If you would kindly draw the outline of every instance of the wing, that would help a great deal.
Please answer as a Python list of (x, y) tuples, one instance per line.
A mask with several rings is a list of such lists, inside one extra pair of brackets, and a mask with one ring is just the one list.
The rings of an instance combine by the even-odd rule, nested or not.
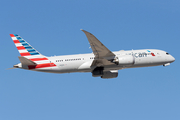
[(113, 60), (115, 58), (115, 54), (113, 53), (105, 46), (92, 34), (84, 30), (82, 30), (85, 34), (87, 37), (93, 52), (95, 56), (95, 60), (93, 62), (91, 66), (98, 66), (111, 65), (115, 65), (115, 63), (112, 63), (111, 60)]
[(105, 46), (92, 34), (84, 30), (82, 30), (86, 35), (87, 37), (93, 52), (95, 56), (95, 59), (100, 59), (113, 57), (112, 58), (116, 57), (115, 56), (115, 54), (113, 53)]
[(115, 65), (115, 63), (111, 62), (106, 59), (96, 59), (98, 60), (93, 60), (93, 61), (91, 65), (91, 66), (95, 66), (99, 67), (107, 65)]

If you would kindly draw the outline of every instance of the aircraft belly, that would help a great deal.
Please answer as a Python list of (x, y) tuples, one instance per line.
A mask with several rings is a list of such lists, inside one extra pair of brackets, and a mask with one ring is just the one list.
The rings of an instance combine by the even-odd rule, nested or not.
[(75, 64), (69, 63), (67, 64), (60, 64), (57, 66), (59, 70), (63, 71), (64, 70), (75, 70), (77, 68)]

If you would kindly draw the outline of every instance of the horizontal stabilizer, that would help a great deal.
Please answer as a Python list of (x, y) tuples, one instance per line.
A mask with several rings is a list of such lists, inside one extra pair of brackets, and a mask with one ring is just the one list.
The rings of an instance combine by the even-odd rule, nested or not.
[(36, 63), (22, 56), (18, 56), (19, 59), (23, 66), (24, 65), (38, 65)]
[(12, 68), (8, 68), (5, 70), (17, 69), (14, 67)]

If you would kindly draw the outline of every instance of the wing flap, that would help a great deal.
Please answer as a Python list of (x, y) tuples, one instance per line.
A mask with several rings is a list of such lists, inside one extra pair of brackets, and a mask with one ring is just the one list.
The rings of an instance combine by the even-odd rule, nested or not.
[(92, 66), (99, 66), (97, 67), (110, 65), (115, 65), (115, 64), (111, 62), (106, 59), (96, 59), (98, 60), (94, 60), (91, 65)]

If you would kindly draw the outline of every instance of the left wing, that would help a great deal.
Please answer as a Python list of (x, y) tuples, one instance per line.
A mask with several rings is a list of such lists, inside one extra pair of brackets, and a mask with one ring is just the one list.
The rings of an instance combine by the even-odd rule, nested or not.
[(84, 30), (82, 30), (86, 35), (90, 44), (91, 47), (96, 59), (100, 59), (112, 57), (115, 57), (115, 54), (113, 53), (105, 46), (92, 34)]
[(114, 60), (115, 56), (115, 54), (113, 53), (105, 46), (92, 34), (86, 31), (81, 29), (86, 35), (87, 37), (93, 52), (95, 56), (95, 60), (93, 62), (91, 66), (100, 66), (109, 65), (113, 65), (116, 64), (110, 61)]

